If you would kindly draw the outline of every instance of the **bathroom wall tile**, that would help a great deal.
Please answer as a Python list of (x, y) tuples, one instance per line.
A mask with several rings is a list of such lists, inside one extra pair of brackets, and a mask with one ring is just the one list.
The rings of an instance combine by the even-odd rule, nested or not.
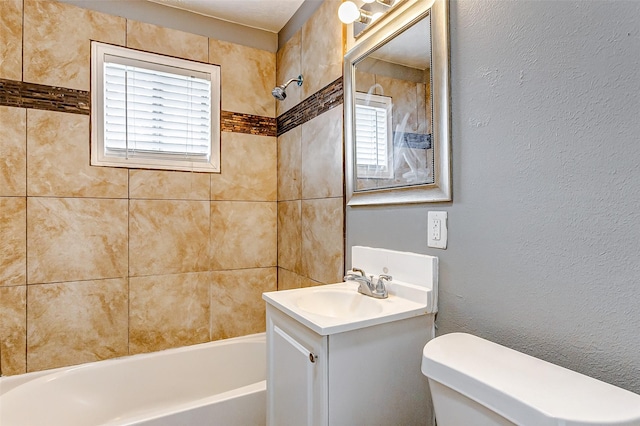
[(128, 317), (127, 278), (35, 285), (28, 286), (27, 335), (27, 371), (34, 371), (95, 361), (127, 355), (128, 347)]
[(159, 275), (130, 278), (130, 339), (129, 346), (131, 354), (155, 351), (169, 348), (207, 342), (210, 338), (210, 273), (206, 272), (169, 275)]
[(127, 241), (127, 200), (29, 197), (27, 201), (27, 246), (28, 284), (39, 283), (125, 277), (127, 273), (127, 260), (128, 256)]
[(124, 46), (126, 33), (126, 19), (74, 6), (62, 2), (45, 0), (24, 0), (24, 40), (23, 75), (24, 81), (81, 90), (90, 90), (90, 40), (94, 40)]
[(328, 284), (332, 284), (337, 282), (341, 282), (343, 281), (343, 277), (338, 277), (335, 279), (328, 282), (320, 282), (307, 277), (302, 276), (301, 279), (301, 287), (305, 288), (306, 287), (311, 287), (323, 285)]
[(129, 240), (130, 258), (129, 270), (130, 276), (155, 275), (178, 273), (207, 271), (209, 266), (209, 201), (155, 200), (130, 200), (130, 236)]
[(128, 47), (180, 58), (188, 59), (206, 63), (208, 59), (208, 38), (203, 36), (132, 20), (127, 20), (127, 37), (126, 42)]
[(22, 11), (23, 9), (22, 0), (4, 0), (0, 2), (0, 41), (0, 78), (16, 80), (20, 81), (22, 78)]
[(405, 131), (413, 132), (417, 132), (417, 84), (413, 82), (391, 78), (389, 77), (378, 75), (375, 81), (384, 88), (384, 96), (390, 96), (393, 100), (393, 120), (394, 126), (399, 126), (406, 121), (406, 126)]
[(338, 106), (302, 125), (302, 143), (301, 147), (302, 165), (302, 199), (333, 197), (343, 196), (343, 151), (342, 122), (343, 106)]
[(327, 199), (307, 200), (302, 200), (302, 261), (303, 275), (315, 281), (322, 283), (329, 283), (342, 282), (344, 273), (344, 239), (343, 198), (328, 198)]
[(237, 133), (222, 132), (222, 162), (221, 173), (211, 173), (211, 200), (217, 200), (277, 201), (277, 141), (275, 137), (253, 135)]
[(24, 285), (26, 282), (26, 197), (0, 197), (0, 287), (5, 286)]
[(205, 200), (209, 200), (210, 194), (210, 174), (206, 173), (198, 173), (156, 170), (129, 169), (129, 190), (130, 198), (135, 199), (154, 199), (159, 200), (164, 199)]
[(0, 318), (3, 318), (0, 322), (0, 369), (3, 375), (12, 375), (26, 373), (26, 285), (21, 286), (7, 287), (0, 287)]
[(303, 277), (296, 273), (280, 267), (278, 267), (278, 283), (277, 288), (280, 292), (282, 290), (297, 289), (302, 287)]
[(278, 266), (279, 266), (295, 273), (301, 273), (301, 254), (302, 234), (301, 211), (301, 200), (294, 201), (278, 202)]
[[(302, 288), (324, 285), (326, 283), (321, 283), (304, 276), (295, 273), (283, 268), (278, 268), (278, 290), (284, 290)], [(342, 282), (342, 276), (340, 280)]]
[[(426, 99), (427, 94), (426, 89), (427, 85), (420, 83), (416, 84), (416, 97), (417, 119), (418, 123), (422, 123), (421, 124), (418, 129), (418, 133), (431, 133), (430, 127), (429, 125), (431, 122), (430, 105), (430, 101)], [(427, 110), (427, 103), (429, 106), (429, 110)]]
[(356, 180), (356, 188), (359, 190), (364, 190), (378, 187), (379, 186), (379, 180), (383, 180), (383, 186), (388, 184), (389, 180), (385, 179), (384, 180), (380, 179), (371, 179), (361, 178)]
[(275, 53), (265, 51), (228, 42), (209, 39), (209, 62), (221, 66), (222, 89), (221, 94), (223, 110), (269, 117), (275, 117), (275, 100), (271, 94), (271, 90), (275, 87), (275, 71), (276, 57)]
[(426, 130), (427, 133), (432, 133), (432, 104), (431, 81), (430, 70), (425, 70), (425, 83), (417, 85), (418, 92), (417, 96), (418, 102), (418, 110), (419, 108), (418, 116), (419, 120), (421, 119), (426, 122), (428, 126)]
[(211, 216), (212, 270), (251, 268), (276, 266), (277, 260), (277, 202), (240, 202), (212, 201), (211, 206)]
[(302, 132), (302, 126), (299, 126), (278, 137), (278, 164), (277, 168), (278, 172), (278, 201), (300, 199), (302, 196), (302, 174), (301, 170), (302, 164), (301, 144)]
[[(302, 73), (301, 60), (301, 29), (294, 34), (276, 54), (276, 85), (280, 85), (285, 83), (292, 78), (296, 78)], [(303, 89), (294, 85), (297, 83), (293, 83), (287, 91), (287, 96), (284, 101), (277, 101), (276, 106), (277, 116), (283, 113), (299, 103), (302, 99)]]
[[(376, 75), (372, 73), (355, 70), (355, 90), (358, 92), (368, 93), (373, 87), (376, 83)], [(381, 94), (377, 88), (375, 88), (369, 93), (376, 94)]]
[(301, 46), (301, 52), (302, 72), (304, 79), (302, 100), (342, 76), (343, 52), (343, 25), (337, 17), (337, 11), (342, 1), (338, 0), (326, 0), (302, 27)]
[[(21, 108), (0, 106), (0, 128), (2, 128), (0, 135), (0, 196), (22, 196), (26, 195), (26, 110)], [(0, 3), (0, 10), (3, 8), (2, 3)]]
[(89, 116), (31, 109), (27, 113), (27, 191), (29, 196), (82, 197), (113, 198), (127, 198), (128, 175), (127, 170), (122, 168), (90, 166), (90, 143)]
[(270, 268), (248, 269), (229, 271), (211, 272), (211, 316), (212, 340), (216, 340), (266, 331), (266, 305), (262, 298), (262, 292), (275, 291), (277, 286), (277, 272), (275, 267)]

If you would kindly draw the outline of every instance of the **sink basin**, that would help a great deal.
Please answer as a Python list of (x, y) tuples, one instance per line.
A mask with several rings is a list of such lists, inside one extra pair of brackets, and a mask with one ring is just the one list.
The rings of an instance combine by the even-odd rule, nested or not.
[(388, 284), (389, 297), (385, 299), (378, 299), (358, 293), (358, 283), (352, 281), (340, 283), (296, 289), (263, 293), (263, 299), (271, 306), (292, 317), (299, 322), (321, 335), (326, 335), (348, 331), (421, 315), (429, 313), (431, 290), (425, 288), (393, 282)]
[(306, 292), (296, 299), (294, 303), (298, 308), (309, 313), (334, 318), (349, 318), (366, 317), (382, 313), (383, 307), (381, 301), (347, 289), (315, 289), (312, 291)]

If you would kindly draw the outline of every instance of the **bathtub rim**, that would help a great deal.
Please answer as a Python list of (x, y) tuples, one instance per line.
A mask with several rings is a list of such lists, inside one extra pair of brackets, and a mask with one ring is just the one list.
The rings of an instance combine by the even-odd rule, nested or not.
[(148, 412), (144, 412), (124, 418), (111, 420), (103, 424), (103, 426), (123, 426), (134, 425), (143, 422), (158, 420), (166, 417), (199, 408), (214, 403), (222, 403), (236, 398), (250, 395), (262, 392), (266, 392), (266, 379), (259, 382), (253, 383), (245, 386), (221, 393), (179, 404), (163, 409), (155, 409)]
[(108, 359), (49, 369), (8, 376), (0, 376), (0, 397), (10, 391), (30, 381), (38, 379), (42, 377), (73, 370), (89, 368), (96, 364), (105, 365), (104, 363), (122, 362), (132, 357), (139, 359), (151, 358), (159, 356), (163, 354), (176, 354), (192, 350), (196, 350), (198, 347), (227, 345), (239, 341), (247, 342), (254, 341), (266, 342), (266, 332), (262, 332), (251, 334), (190, 345), (144, 353), (127, 355)]

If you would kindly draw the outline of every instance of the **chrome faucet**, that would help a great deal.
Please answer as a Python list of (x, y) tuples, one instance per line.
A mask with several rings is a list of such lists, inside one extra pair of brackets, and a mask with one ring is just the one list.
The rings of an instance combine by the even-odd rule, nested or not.
[[(365, 295), (376, 298), (388, 298), (388, 293), (384, 281), (388, 281), (393, 280), (391, 276), (383, 274), (379, 276), (376, 284), (373, 283), (374, 279), (373, 274), (368, 278), (363, 270), (358, 268), (352, 268), (350, 272), (344, 277), (344, 281), (355, 281), (359, 283), (358, 292)], [(356, 274), (357, 271), (360, 275)]]

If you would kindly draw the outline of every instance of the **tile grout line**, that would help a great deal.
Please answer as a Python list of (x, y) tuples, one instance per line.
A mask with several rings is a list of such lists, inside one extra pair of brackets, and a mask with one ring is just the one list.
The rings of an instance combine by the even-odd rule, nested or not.
[[(24, 134), (25, 158), (25, 175), (24, 179), (25, 185), (25, 212), (24, 216), (25, 232), (25, 293), (24, 297), (25, 303), (25, 312), (24, 316), (25, 334), (24, 365), (25, 373), (28, 372), (28, 305), (28, 288), (28, 205), (28, 181), (27, 177), (28, 173), (28, 146), (27, 142), (28, 112), (25, 108), (24, 112), (25, 122)], [(22, 29), (21, 52), (21, 81), (24, 81), (24, 61), (25, 17), (25, 0), (22, 0)]]

